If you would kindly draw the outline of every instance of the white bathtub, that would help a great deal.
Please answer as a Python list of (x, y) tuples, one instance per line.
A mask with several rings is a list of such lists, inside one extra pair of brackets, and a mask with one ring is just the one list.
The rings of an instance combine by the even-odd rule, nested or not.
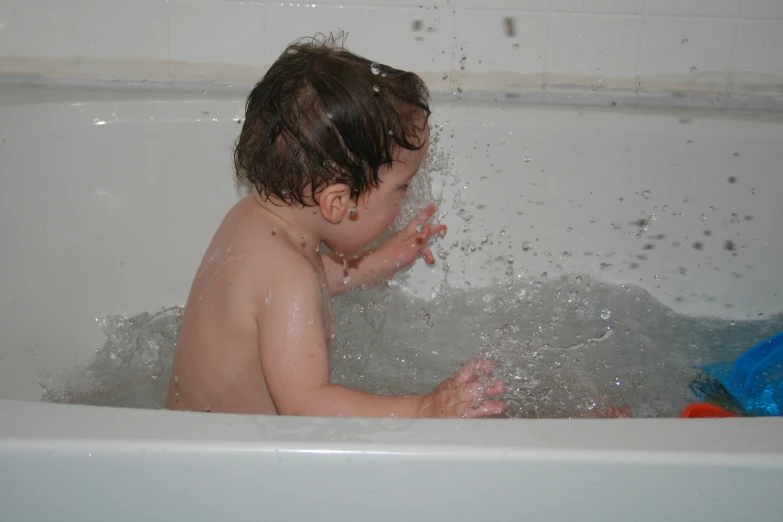
[[(216, 520), (258, 517), (271, 520), (464, 520), (488, 517), (505, 520), (718, 520), (783, 520), (783, 419), (712, 421), (668, 419), (650, 420), (424, 421), (258, 417), (42, 404), (39, 378), (83, 365), (104, 340), (94, 319), (107, 314), (132, 314), (184, 302), (195, 268), (220, 218), (239, 196), (233, 180), (230, 149), (242, 119), (243, 94), (107, 89), (61, 89), (3, 86), (0, 90), (0, 267), (0, 520)], [(742, 319), (782, 311), (783, 212), (777, 198), (783, 191), (783, 117), (779, 114), (437, 102), (433, 119), (445, 125), (438, 151), (451, 153), (452, 168), (463, 175), (463, 183), (443, 187), (436, 176), (433, 191), (444, 198), (451, 239), (480, 241), (481, 235), (503, 229), (517, 242), (530, 241), (537, 256), (517, 256), (516, 271), (527, 277), (585, 272), (605, 281), (639, 284), (677, 312)], [(450, 256), (449, 284), (487, 285), (502, 274), (503, 263), (486, 263), (499, 253), (485, 250), (475, 255)], [(634, 268), (644, 243), (631, 223), (653, 215), (648, 234), (665, 235)], [(426, 298), (441, 268), (414, 270), (410, 291)], [(450, 203), (460, 189), (474, 217), (466, 234)], [(715, 232), (699, 250), (688, 245), (707, 227)], [(738, 249), (723, 248), (730, 239)]]

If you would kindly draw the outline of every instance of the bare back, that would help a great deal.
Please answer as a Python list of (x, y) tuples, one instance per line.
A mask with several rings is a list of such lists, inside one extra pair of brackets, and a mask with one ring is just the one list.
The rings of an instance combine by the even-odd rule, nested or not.
[[(258, 305), (262, 302), (269, 304), (277, 293), (285, 291), (284, 283), (292, 277), (301, 277), (304, 270), (316, 275), (324, 289), (326, 284), (323, 268), (309, 262), (290, 240), (277, 232), (275, 218), (257, 204), (252, 197), (246, 197), (235, 205), (226, 216), (214, 236), (198, 269), (191, 288), (175, 354), (166, 407), (175, 410), (208, 411), (235, 413), (276, 414), (277, 410), (269, 392), (262, 367), (259, 345), (266, 307)], [(322, 315), (331, 333), (331, 310), (328, 291), (322, 297)]]

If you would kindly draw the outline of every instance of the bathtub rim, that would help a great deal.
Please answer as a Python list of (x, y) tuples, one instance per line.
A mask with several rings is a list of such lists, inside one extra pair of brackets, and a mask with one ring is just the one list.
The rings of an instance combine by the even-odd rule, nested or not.
[(151, 451), (285, 451), (297, 453), (324, 453), (450, 456), (469, 455), (476, 458), (503, 458), (512, 456), (526, 460), (559, 460), (674, 463), (700, 465), (748, 466), (783, 469), (783, 418), (697, 419), (484, 419), (375, 419), (266, 416), (167, 411), (0, 400), (0, 447), (3, 451), (57, 449), (96, 453), (144, 449)]

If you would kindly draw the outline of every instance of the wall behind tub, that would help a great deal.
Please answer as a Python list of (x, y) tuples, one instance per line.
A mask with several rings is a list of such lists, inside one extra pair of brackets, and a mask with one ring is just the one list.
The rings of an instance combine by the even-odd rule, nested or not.
[(342, 29), (349, 33), (348, 47), (375, 60), (422, 73), (433, 91), (464, 93), (487, 91), (514, 93), (569, 92), (619, 92), (637, 96), (656, 93), (705, 96), (720, 99), (746, 97), (783, 100), (783, 0), (368, 0), (352, 3), (328, 0), (311, 3), (264, 3), (233, 0), (146, 0), (0, 0), (0, 75), (111, 80), (176, 81), (242, 85), (254, 84), (289, 42), (301, 36)]

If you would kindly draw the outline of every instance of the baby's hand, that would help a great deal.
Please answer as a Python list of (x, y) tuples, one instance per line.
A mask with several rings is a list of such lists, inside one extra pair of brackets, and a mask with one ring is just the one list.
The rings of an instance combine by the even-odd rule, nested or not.
[(378, 250), (383, 252), (383, 256), (391, 266), (392, 272), (389, 276), (410, 265), (415, 261), (417, 257), (422, 256), (428, 264), (435, 264), (435, 259), (428, 245), (428, 241), (433, 235), (445, 233), (448, 228), (444, 225), (427, 224), (428, 220), (433, 216), (437, 209), (434, 204), (430, 204), (417, 215), (404, 229), (393, 236)]
[(501, 414), (504, 410), (504, 403), (500, 401), (483, 402), (484, 397), (504, 393), (505, 385), (500, 381), (495, 381), (486, 388), (479, 381), (480, 376), (491, 376), (494, 364), (488, 360), (480, 362), (474, 360), (464, 366), (451, 378), (445, 380), (431, 393), (423, 398), (419, 417), (426, 417), (439, 418), (446, 417), (466, 417), (475, 418)]

